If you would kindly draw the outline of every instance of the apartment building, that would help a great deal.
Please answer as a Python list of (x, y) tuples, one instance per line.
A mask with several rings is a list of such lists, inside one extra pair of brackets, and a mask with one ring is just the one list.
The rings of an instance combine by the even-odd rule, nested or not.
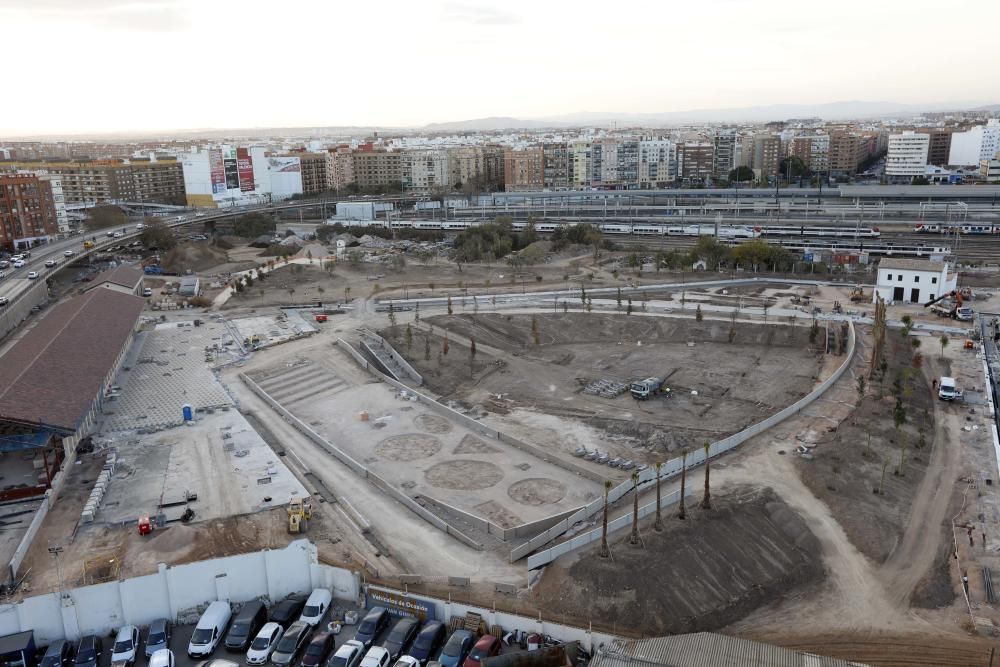
[(567, 147), (568, 157), (568, 179), (571, 188), (578, 189), (589, 187), (591, 182), (591, 143), (588, 141), (577, 141), (569, 143)]
[(449, 179), (450, 170), (449, 165), (449, 156), (446, 150), (408, 150), (400, 152), (400, 174), (404, 192), (428, 192), (439, 188), (450, 189), (454, 184)]
[(750, 143), (749, 167), (754, 171), (755, 178), (759, 180), (765, 180), (769, 177), (777, 175), (781, 161), (782, 149), (781, 139), (778, 135), (770, 134), (754, 134)]
[(949, 165), (951, 144), (953, 129), (949, 128), (921, 128), (916, 131), (929, 136), (928, 153), (928, 164), (941, 167)]
[(713, 147), (714, 151), (713, 160), (713, 178), (717, 180), (723, 180), (728, 179), (729, 172), (736, 166), (738, 138), (736, 134), (735, 130), (721, 130), (714, 135), (713, 140)]
[(714, 156), (714, 144), (706, 142), (685, 142), (677, 145), (677, 167), (680, 178), (687, 184), (704, 183), (711, 179), (715, 167)]
[(32, 174), (0, 174), (0, 248), (9, 251), (28, 248), (58, 233), (58, 228), (54, 198), (50, 182)]
[(127, 162), (112, 160), (96, 162), (35, 162), (31, 161), (0, 163), (0, 168), (6, 165), (19, 170), (30, 171), (43, 171), (60, 177), (63, 193), (67, 203), (106, 203), (114, 201), (131, 201), (183, 205), (185, 201), (185, 188), (182, 164), (176, 160), (154, 161), (135, 160)]
[(789, 147), (789, 156), (799, 157), (809, 169), (816, 173), (824, 173), (829, 171), (830, 165), (829, 159), (830, 141), (830, 136), (825, 134), (807, 135), (794, 137), (791, 141)]
[(322, 193), (328, 189), (327, 162), (326, 154), (320, 153), (296, 153), (295, 156), (299, 158), (301, 171), (301, 183), (302, 193), (306, 195), (314, 195)]
[(354, 173), (352, 151), (347, 144), (328, 149), (326, 158), (327, 189), (336, 191), (354, 183)]
[(504, 186), (506, 191), (537, 190), (542, 190), (544, 186), (544, 157), (542, 145), (511, 149), (506, 149), (504, 153)]
[(904, 131), (903, 133), (891, 135), (888, 140), (888, 151), (886, 159), (885, 175), (890, 179), (898, 181), (909, 181), (918, 176), (922, 177), (926, 174), (928, 152), (930, 139), (928, 134), (911, 131)]
[(847, 132), (834, 132), (830, 137), (828, 160), (830, 175), (846, 176), (854, 174), (860, 162), (861, 139), (858, 135)]
[(948, 164), (958, 166), (980, 165), (981, 161), (993, 158), (1000, 149), (1000, 119), (989, 119), (988, 124), (973, 127), (966, 131), (952, 133)]
[(394, 187), (400, 187), (402, 179), (402, 153), (382, 150), (360, 150), (352, 152), (354, 181), (361, 190), (374, 189), (382, 189)]
[(567, 144), (561, 142), (553, 143), (542, 143), (543, 159), (543, 180), (544, 188), (548, 190), (560, 190), (569, 188), (569, 156)]
[(471, 187), (476, 190), (485, 191), (503, 188), (503, 148), (496, 146), (468, 146), (449, 148), (447, 153), (449, 176), (448, 181), (453, 187), (458, 185)]
[(648, 138), (639, 141), (639, 167), (638, 180), (640, 188), (649, 189), (663, 187), (675, 180), (676, 176), (677, 161), (675, 144), (669, 140)]

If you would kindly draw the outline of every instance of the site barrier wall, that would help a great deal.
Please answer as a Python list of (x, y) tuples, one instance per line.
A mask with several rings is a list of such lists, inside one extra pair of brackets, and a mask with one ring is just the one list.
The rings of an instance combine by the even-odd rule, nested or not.
[(47, 491), (44, 495), (41, 503), (35, 512), (27, 530), (18, 545), (9, 563), (9, 575), (12, 582), (16, 581), (19, 569), (35, 537), (40, 529), (42, 523), (47, 515), (51, 501), (52, 491)]
[(167, 618), (177, 622), (190, 621), (211, 602), (218, 600), (240, 603), (255, 599), (264, 599), (274, 602), (294, 593), (307, 593), (317, 587), (328, 587), (335, 598), (356, 601), (362, 591), (358, 574), (346, 569), (319, 563), (316, 546), (306, 540), (298, 540), (281, 550), (266, 550), (170, 567), (161, 564), (157, 573), (118, 581), (113, 581), (25, 598), (19, 602), (0, 605), (0, 636), (34, 629), (36, 642), (41, 645), (60, 639), (75, 640), (85, 634), (105, 635), (125, 624), (145, 625), (158, 618)]
[(365, 350), (369, 353), (374, 361), (373, 363), (377, 366), (378, 370), (394, 379), (399, 380), (399, 378), (385, 363), (378, 354), (367, 341), (362, 340), (361, 344)]
[[(856, 332), (852, 322), (848, 322), (848, 343), (845, 361), (831, 375), (806, 396), (771, 416), (737, 433), (710, 444), (708, 458), (713, 458), (737, 446), (799, 412), (825, 393), (843, 374), (851, 364), (856, 348)], [(603, 508), (603, 498), (598, 498), (571, 516), (512, 550), (510, 556), (511, 562), (521, 559), (562, 535), (573, 525), (589, 518)], [(664, 463), (660, 471), (660, 481), (669, 479), (679, 474), (682, 466), (682, 460), (679, 456)], [(614, 503), (631, 490), (633, 481), (627, 480), (608, 491), (608, 503)], [(685, 467), (689, 469), (704, 463), (706, 457), (704, 448), (697, 448), (687, 455)], [(651, 467), (639, 473), (639, 487), (643, 488), (656, 481), (657, 473), (655, 468)]]
[(240, 374), (241, 379), (253, 393), (263, 400), (294, 428), (346, 465), (357, 474), (370, 480), (373, 484), (425, 520), (469, 546), (482, 551), (483, 545), (463, 533), (460, 529), (451, 525), (422, 506), (412, 498), (394, 487), (328, 440), (319, 434), (282, 406), (255, 382), (245, 374)]
[(529, 633), (537, 633), (550, 636), (557, 640), (564, 642), (578, 641), (583, 648), (592, 653), (600, 644), (607, 644), (620, 637), (607, 632), (545, 620), (542, 616), (525, 616), (471, 604), (419, 594), (410, 593), (406, 591), (374, 584), (366, 584), (365, 590), (381, 591), (400, 598), (415, 597), (433, 607), (435, 618), (443, 621), (447, 626), (454, 617), (465, 618), (469, 612), (478, 613), (488, 626), (498, 625), (505, 631), (517, 630)]
[(393, 361), (403, 369), (417, 385), (423, 385), (424, 381), (422, 376), (403, 356), (399, 354), (391, 344), (378, 334), (370, 331), (366, 331), (364, 336), (377, 340), (385, 351), (392, 357)]

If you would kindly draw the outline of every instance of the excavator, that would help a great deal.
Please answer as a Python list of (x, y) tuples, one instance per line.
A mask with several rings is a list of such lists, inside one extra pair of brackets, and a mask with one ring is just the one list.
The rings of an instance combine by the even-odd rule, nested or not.
[[(972, 309), (967, 306), (963, 306), (963, 296), (962, 291), (956, 290), (944, 293), (924, 304), (924, 308), (931, 307), (934, 312), (940, 316), (961, 320), (972, 320)], [(952, 298), (952, 304), (950, 308), (944, 305), (935, 305), (947, 298)]]

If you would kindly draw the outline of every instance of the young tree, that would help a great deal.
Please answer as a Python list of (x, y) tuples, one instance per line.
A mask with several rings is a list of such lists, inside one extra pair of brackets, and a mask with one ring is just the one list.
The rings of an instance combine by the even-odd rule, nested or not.
[(592, 310), (592, 298), (588, 297), (586, 303), (586, 310), (589, 314)]
[(633, 507), (632, 528), (630, 538), (630, 544), (635, 545), (639, 543), (638, 524), (638, 488), (639, 472), (633, 472), (631, 476), (633, 484)]
[(448, 353), (449, 349), (449, 343), (448, 332), (446, 331), (443, 339), (442, 348), (442, 353), (445, 357)]
[(474, 339), (470, 338), (470, 357), (469, 361), (470, 367), (470, 377), (474, 376), (474, 363), (477, 351), (476, 350), (476, 344)]
[(568, 313), (568, 302), (564, 300), (562, 303), (563, 306), (564, 314)]
[(394, 306), (391, 302), (389, 305), (388, 317), (390, 324), (390, 326), (395, 327), (396, 323), (396, 318)]
[(632, 301), (630, 297), (629, 299), (628, 297), (626, 315), (631, 315), (633, 311)]
[(415, 305), (414, 318), (414, 322), (419, 323), (420, 319), (419, 304), (419, 302), (416, 302)]
[(412, 345), (413, 337), (411, 327), (409, 323), (407, 323), (405, 331), (405, 341), (408, 354), (412, 349)]
[(447, 301), (447, 313), (450, 317), (453, 313), (453, 309), (451, 296), (449, 295), (448, 294)]
[(536, 346), (540, 345), (540, 337), (538, 324), (536, 316), (532, 314), (531, 325), (531, 330), (534, 343)]
[(905, 451), (905, 437), (901, 429), (906, 420), (906, 409), (901, 395), (897, 395), (896, 402), (893, 411), (893, 420), (895, 428), (896, 438), (899, 445), (900, 453), (900, 458), (898, 466), (895, 472), (896, 476), (904, 476), (903, 468)]
[(856, 407), (859, 411), (866, 395), (867, 383), (867, 379), (863, 375), (859, 375), (856, 382), (856, 392), (858, 396), (856, 403)]
[(661, 472), (663, 464), (662, 462), (656, 462), (654, 466), (656, 473), (656, 508), (654, 524), (654, 529), (658, 532), (662, 532), (661, 507), (661, 485), (660, 487)]
[(819, 327), (818, 322), (814, 316), (809, 332), (809, 340), (810, 344), (815, 344), (819, 333)]
[(619, 286), (617, 289), (617, 298), (616, 296), (618, 310), (620, 310), (622, 305), (622, 298), (621, 289)]
[(344, 291), (344, 299), (345, 303), (350, 301), (349, 297), (351, 290), (350, 286), (345, 286)]
[(431, 358), (430, 337), (425, 335), (425, 352), (424, 356), (425, 360), (429, 362)]
[(585, 305), (587, 301), (587, 297), (585, 289), (585, 288), (581, 283), (580, 292), (581, 305)]
[(904, 339), (909, 336), (913, 328), (914, 324), (912, 317), (908, 314), (904, 314), (901, 318), (901, 321), (903, 325), (900, 330), (901, 335)]
[(941, 358), (944, 359), (944, 352), (950, 341), (948, 336), (946, 334), (942, 334), (939, 339), (939, 343), (941, 351)]
[(697, 322), (702, 322), (703, 320), (703, 315), (700, 303), (699, 303), (696, 308), (695, 318)]
[(685, 502), (686, 480), (686, 457), (689, 451), (685, 448), (681, 451), (682, 457), (682, 461), (681, 482), (679, 506), (677, 517), (682, 520), (686, 519)]
[(705, 485), (703, 498), (701, 504), (701, 509), (711, 509), (710, 476), (710, 462), (709, 457), (710, 447), (710, 443), (706, 440), (703, 445), (705, 454), (705, 468), (704, 485)]
[(610, 552), (607, 540), (608, 510), (608, 495), (613, 485), (610, 480), (605, 480), (604, 485), (604, 501), (603, 508), (602, 531), (600, 554), (601, 558), (606, 558), (610, 556)]

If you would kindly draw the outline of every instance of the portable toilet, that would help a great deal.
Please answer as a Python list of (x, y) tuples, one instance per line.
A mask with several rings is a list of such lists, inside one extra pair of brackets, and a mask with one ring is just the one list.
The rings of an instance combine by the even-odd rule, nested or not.
[(182, 407), (183, 418), (185, 422), (192, 421), (193, 419), (193, 407), (189, 404), (184, 404)]

